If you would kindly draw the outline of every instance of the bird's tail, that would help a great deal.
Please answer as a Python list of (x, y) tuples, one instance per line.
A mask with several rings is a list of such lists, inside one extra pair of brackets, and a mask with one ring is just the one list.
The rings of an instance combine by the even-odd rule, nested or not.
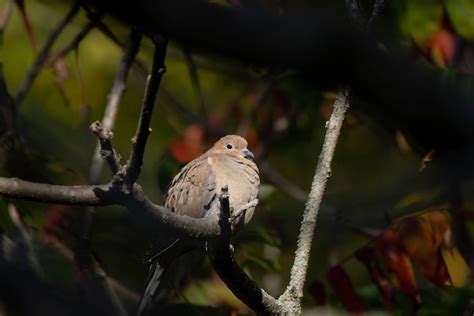
[(163, 267), (156, 261), (154, 262), (150, 268), (150, 276), (147, 283), (145, 290), (140, 300), (136, 316), (143, 316), (147, 310), (150, 305), (162, 278), (164, 271)]

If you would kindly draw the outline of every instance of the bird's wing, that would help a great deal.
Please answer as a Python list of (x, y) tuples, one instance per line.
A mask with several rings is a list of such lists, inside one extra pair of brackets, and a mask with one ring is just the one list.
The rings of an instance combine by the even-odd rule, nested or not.
[(164, 205), (172, 211), (182, 215), (198, 218), (204, 217), (209, 206), (216, 196), (216, 190), (215, 173), (210, 163), (207, 156), (203, 156), (187, 164), (175, 177), (170, 185), (166, 196)]
[[(206, 157), (201, 157), (192, 161), (182, 169), (175, 177), (169, 186), (165, 199), (164, 206), (179, 214), (198, 218), (204, 217), (212, 202), (216, 197), (215, 186), (215, 175), (213, 170)], [(160, 236), (148, 249), (143, 259), (143, 262), (152, 262), (162, 254), (174, 246), (179, 242), (179, 238), (172, 236), (168, 237), (164, 236)]]

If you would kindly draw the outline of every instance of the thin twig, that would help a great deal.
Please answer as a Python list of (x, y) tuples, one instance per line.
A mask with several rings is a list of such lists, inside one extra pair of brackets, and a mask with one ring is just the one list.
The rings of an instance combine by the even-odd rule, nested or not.
[(53, 64), (59, 59), (65, 56), (75, 49), (77, 49), (80, 43), (89, 33), (96, 25), (97, 24), (97, 20), (92, 20), (82, 27), (82, 28), (72, 39), (69, 43), (68, 43), (56, 53), (54, 57), (50, 58), (49, 63), (49, 64)]
[(141, 33), (137, 28), (132, 28), (127, 46), (126, 46), (109, 95), (107, 104), (105, 108), (102, 124), (95, 123), (90, 127), (98, 137), (99, 141), (95, 149), (92, 160), (89, 177), (89, 183), (96, 184), (102, 171), (104, 158), (108, 163), (114, 175), (120, 168), (120, 164), (116, 154), (111, 145), (112, 131), (115, 124), (121, 98), (126, 89), (126, 82), (130, 68), (137, 54), (141, 39)]
[[(121, 167), (118, 155), (112, 146), (111, 140), (113, 135), (111, 131), (115, 124), (121, 97), (125, 91), (127, 77), (132, 63), (138, 51), (142, 35), (140, 31), (136, 28), (132, 28), (130, 34), (128, 43), (122, 58), (115, 78), (112, 87), (105, 110), (102, 123), (96, 122), (91, 125), (91, 130), (95, 133), (99, 140), (93, 155), (90, 169), (89, 180), (89, 184), (97, 184), (99, 178), (106, 160), (113, 174), (115, 174)], [(83, 217), (82, 234), (78, 240), (75, 252), (75, 261), (83, 281), (81, 284), (86, 291), (90, 293), (88, 297), (91, 302), (102, 304), (114, 315), (126, 316), (127, 314), (115, 291), (109, 282), (105, 271), (93, 256), (91, 250), (91, 234), (94, 221), (95, 209), (92, 205), (86, 208)], [(96, 23), (90, 22), (91, 28)]]
[(75, 2), (70, 10), (66, 15), (53, 29), (49, 37), (41, 50), (37, 56), (33, 64), (26, 75), (24, 79), (17, 90), (14, 97), (15, 103), (17, 107), (20, 105), (26, 95), (43, 67), (46, 63), (51, 49), (54, 43), (64, 29), (78, 12), (80, 7), (79, 3)]
[(287, 312), (301, 314), (301, 299), (303, 296), (303, 290), (312, 242), (315, 230), (317, 217), (327, 181), (331, 174), (331, 163), (344, 118), (344, 114), (348, 107), (348, 90), (341, 88), (338, 92), (334, 106), (334, 110), (329, 121), (327, 123), (327, 129), (317, 168), (313, 180), (311, 189), (303, 216), (298, 240), (298, 244), (293, 265), (291, 271), (289, 284), (279, 300), (282, 304), (288, 308)]
[[(112, 141), (113, 133), (109, 129), (104, 127), (101, 122), (97, 121), (90, 126), (91, 131), (98, 137), (99, 145), (98, 143), (99, 151), (98, 155), (101, 159), (107, 162), (111, 170), (112, 174), (116, 174), (121, 167), (119, 154), (115, 150), (112, 145), (111, 139)], [(98, 176), (102, 168), (102, 163), (100, 166), (94, 164), (95, 158), (91, 164), (90, 179), (90, 183), (94, 183), (98, 180)]]
[(129, 161), (127, 163), (126, 169), (124, 174), (125, 184), (129, 186), (136, 182), (141, 171), (146, 143), (149, 135), (151, 132), (150, 124), (155, 102), (161, 79), (166, 70), (164, 63), (167, 45), (167, 40), (163, 38), (161, 41), (156, 43), (151, 73), (148, 77), (144, 96), (139, 119), (135, 136), (132, 140), (132, 148)]

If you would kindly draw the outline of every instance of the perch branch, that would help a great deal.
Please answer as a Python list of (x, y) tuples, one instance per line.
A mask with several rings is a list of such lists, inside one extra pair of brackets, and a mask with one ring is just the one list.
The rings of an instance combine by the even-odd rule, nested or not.
[(255, 282), (248, 277), (247, 275), (235, 261), (233, 255), (230, 243), (231, 227), (230, 220), (229, 193), (227, 187), (224, 187), (219, 198), (220, 202), (220, 214), (219, 225), (221, 226), (222, 234), (220, 238), (207, 242), (207, 250), (211, 261), (215, 270), (221, 278), (235, 295), (246, 304), (254, 311), (259, 314), (266, 315), (276, 314), (281, 312), (281, 308), (278, 301), (273, 297), (257, 286)]
[(210, 239), (220, 236), (220, 229), (217, 219), (211, 217), (201, 218), (195, 218), (179, 215), (170, 211), (166, 208), (151, 202), (145, 195), (140, 185), (134, 184), (131, 194), (127, 195), (122, 194), (113, 184), (97, 185), (69, 186), (55, 185), (31, 182), (14, 178), (6, 178), (0, 177), (0, 195), (12, 198), (39, 202), (81, 206), (95, 206), (118, 205), (127, 207), (131, 214), (147, 223), (156, 230), (161, 225), (163, 225), (178, 235), (188, 236), (193, 238), (204, 239)]
[(79, 10), (80, 6), (78, 2), (75, 2), (69, 12), (66, 15), (53, 29), (49, 37), (41, 50), (37, 56), (33, 64), (26, 75), (24, 79), (17, 90), (14, 97), (15, 104), (18, 106), (23, 100), (26, 95), (43, 67), (47, 61), (50, 51), (54, 43), (64, 29), (74, 17)]

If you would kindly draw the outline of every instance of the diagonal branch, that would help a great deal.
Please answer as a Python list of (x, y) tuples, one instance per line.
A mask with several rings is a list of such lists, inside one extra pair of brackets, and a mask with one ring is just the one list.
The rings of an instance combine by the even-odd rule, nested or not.
[(95, 19), (90, 21), (85, 25), (82, 28), (72, 39), (72, 40), (56, 53), (54, 57), (50, 58), (49, 63), (50, 64), (54, 64), (58, 59), (63, 57), (65, 56), (72, 51), (78, 48), (78, 47), (80, 43), (89, 33), (96, 25), (98, 23), (98, 19)]
[(166, 70), (164, 63), (166, 53), (167, 41), (164, 37), (155, 43), (155, 49), (151, 73), (147, 79), (147, 83), (138, 124), (135, 136), (132, 140), (132, 148), (129, 161), (127, 163), (124, 173), (125, 185), (130, 186), (136, 182), (141, 171), (146, 143), (149, 135), (151, 132), (150, 124), (157, 93), (162, 77)]
[(287, 312), (301, 314), (301, 300), (303, 296), (303, 288), (306, 276), (310, 252), (320, 206), (327, 181), (331, 174), (331, 163), (344, 118), (344, 114), (348, 107), (348, 93), (347, 89), (339, 89), (334, 106), (334, 110), (329, 121), (326, 123), (326, 133), (322, 149), (310, 192), (302, 220), (296, 253), (290, 276), (290, 281), (285, 291), (282, 295), (279, 300), (282, 304), (288, 308)]
[[(113, 135), (111, 130), (115, 124), (121, 97), (125, 91), (127, 78), (130, 68), (135, 57), (138, 52), (142, 34), (137, 28), (132, 28), (130, 34), (128, 43), (126, 47), (110, 92), (102, 123), (96, 122), (91, 125), (91, 130), (95, 133), (99, 140), (94, 152), (90, 168), (89, 183), (96, 184), (102, 172), (104, 161), (107, 161), (113, 174), (115, 174), (121, 167), (118, 155), (112, 146), (111, 140)], [(91, 236), (94, 220), (95, 208), (89, 205), (83, 214), (82, 232), (74, 251), (74, 258), (79, 274), (80, 284), (88, 295), (88, 300), (97, 305), (101, 305), (113, 315), (124, 316), (128, 315), (124, 307), (110, 283), (106, 272), (92, 254), (91, 247)], [(94, 25), (95, 19), (89, 22), (90, 30)], [(85, 37), (86, 32), (82, 32)], [(83, 30), (87, 31), (87, 27)]]
[(46, 63), (51, 49), (54, 43), (57, 39), (63, 30), (79, 11), (80, 6), (78, 2), (75, 2), (70, 10), (66, 15), (53, 29), (49, 37), (41, 50), (37, 56), (33, 64), (26, 75), (16, 92), (14, 98), (16, 106), (19, 106), (28, 92), (38, 75), (41, 70)]
[(220, 202), (220, 218), (219, 222), (223, 233), (221, 237), (215, 240), (207, 242), (207, 252), (215, 270), (233, 293), (246, 304), (255, 312), (264, 315), (271, 315), (282, 312), (278, 301), (262, 289), (252, 280), (246, 274), (235, 261), (233, 257), (232, 248), (230, 244), (230, 231), (231, 229), (230, 220), (229, 193), (227, 187), (224, 187), (219, 198)]
[(103, 168), (104, 158), (108, 163), (114, 175), (120, 168), (120, 164), (117, 158), (117, 155), (113, 149), (111, 143), (112, 133), (111, 131), (114, 127), (121, 98), (126, 89), (126, 82), (130, 68), (138, 52), (139, 47), (142, 35), (140, 31), (136, 28), (132, 28), (127, 45), (124, 49), (124, 53), (114, 80), (113, 85), (108, 97), (108, 102), (105, 109), (102, 124), (95, 123), (90, 127), (100, 140), (95, 149), (91, 164), (89, 179), (90, 183), (96, 184)]

